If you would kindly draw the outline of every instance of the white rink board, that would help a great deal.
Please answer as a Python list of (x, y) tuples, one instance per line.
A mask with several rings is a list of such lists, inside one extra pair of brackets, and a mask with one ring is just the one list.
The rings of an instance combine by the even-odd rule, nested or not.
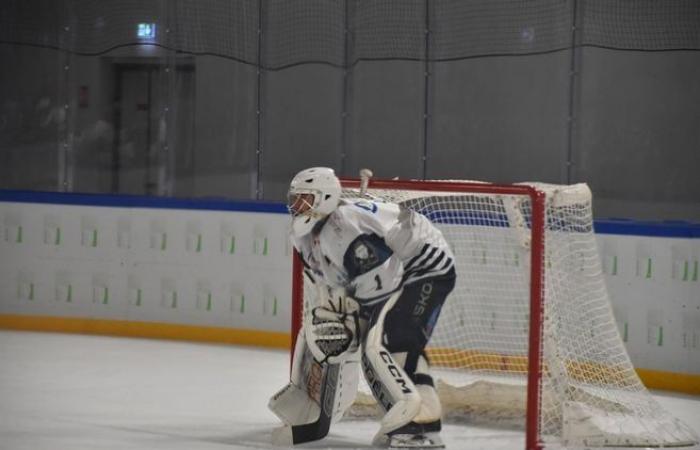
[(618, 327), (631, 359), (636, 367), (682, 373), (700, 374), (700, 276), (698, 267), (700, 258), (700, 238), (682, 238), (597, 234), (597, 240), (607, 286)]
[[(88, 206), (0, 201), (0, 314), (17, 314), (185, 324), (288, 333), (291, 301), (291, 249), (287, 240), (288, 219), (281, 205), (273, 205), (275, 212), (259, 212), (107, 206)], [(597, 234), (604, 273), (619, 329), (635, 367), (689, 374), (700, 374), (700, 282), (698, 274), (700, 239), (609, 234)]]
[(287, 217), (281, 214), (266, 213), (61, 205), (0, 202), (2, 229), (0, 241), (0, 313), (41, 315), (186, 324), (288, 332), (290, 312), (291, 260), (287, 234)]

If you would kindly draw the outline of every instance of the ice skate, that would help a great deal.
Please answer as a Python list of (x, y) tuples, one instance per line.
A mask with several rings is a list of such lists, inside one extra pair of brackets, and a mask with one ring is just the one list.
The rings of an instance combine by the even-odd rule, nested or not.
[(446, 448), (438, 433), (421, 433), (419, 434), (395, 434), (389, 437), (388, 448), (404, 448), (421, 449)]

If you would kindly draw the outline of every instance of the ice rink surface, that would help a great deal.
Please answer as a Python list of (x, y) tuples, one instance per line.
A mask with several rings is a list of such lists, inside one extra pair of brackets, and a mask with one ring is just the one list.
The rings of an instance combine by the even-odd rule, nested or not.
[[(102, 449), (177, 450), (271, 449), (271, 431), (280, 424), (266, 406), (270, 396), (287, 382), (289, 353), (255, 348), (166, 341), (39, 333), (0, 331), (0, 450), (98, 450)], [(445, 424), (442, 436), (448, 449), (523, 449), (523, 432), (460, 424)], [(374, 420), (342, 421), (333, 428), (329, 436), (320, 442), (303, 445), (296, 448), (332, 449), (371, 448), (370, 442), (379, 425)], [(654, 392), (660, 404), (700, 432), (700, 397)]]

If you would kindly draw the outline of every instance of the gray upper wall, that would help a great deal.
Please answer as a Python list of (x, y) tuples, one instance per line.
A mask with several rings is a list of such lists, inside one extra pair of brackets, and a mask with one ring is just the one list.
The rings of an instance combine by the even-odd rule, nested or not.
[[(700, 221), (700, 0), (544, 0), (540, 1), (472, 0), (171, 0), (90, 1), (7, 0), (0, 8), (0, 188), (282, 200), (293, 173), (310, 165), (329, 165), (344, 175), (355, 175), (361, 167), (371, 167), (378, 177), (475, 179), (496, 182), (540, 181), (554, 183), (588, 182), (593, 191), (595, 216)], [(156, 37), (144, 40), (135, 35), (138, 23), (156, 23)]]

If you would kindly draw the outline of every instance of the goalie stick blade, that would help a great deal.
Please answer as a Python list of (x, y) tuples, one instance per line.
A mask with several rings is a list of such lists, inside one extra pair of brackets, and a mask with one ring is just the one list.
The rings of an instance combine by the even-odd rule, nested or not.
[(314, 422), (302, 425), (292, 426), (292, 443), (295, 445), (318, 440), (323, 438), (328, 434), (331, 424), (338, 378), (340, 369), (340, 364), (328, 364), (323, 379), (323, 389), (320, 399), (320, 404), (321, 408), (319, 418)]

